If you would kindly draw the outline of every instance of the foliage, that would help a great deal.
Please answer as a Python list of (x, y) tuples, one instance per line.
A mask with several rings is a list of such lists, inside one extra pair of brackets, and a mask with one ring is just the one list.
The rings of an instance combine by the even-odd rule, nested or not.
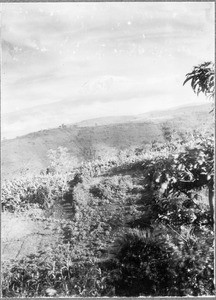
[(68, 149), (65, 147), (59, 147), (55, 150), (51, 149), (49, 150), (47, 155), (50, 162), (50, 165), (47, 170), (48, 173), (53, 173), (53, 174), (57, 173), (66, 172), (70, 172), (73, 168), (77, 166), (77, 159), (69, 154)]
[(71, 253), (71, 249), (68, 245), (58, 246), (55, 250), (51, 249), (46, 253), (40, 251), (21, 260), (13, 263), (13, 267), (9, 270), (5, 266), (5, 270), (3, 273), (3, 284), (2, 289), (4, 297), (18, 297), (21, 295), (24, 297), (28, 297), (47, 296), (47, 289), (51, 288), (55, 290), (58, 296), (95, 296), (112, 295), (112, 287), (105, 282), (106, 275), (95, 262), (91, 260), (83, 261), (75, 261)]
[(10, 181), (5, 180), (2, 184), (2, 209), (12, 212), (19, 210), (24, 210), (28, 209), (28, 206), (32, 204), (38, 204), (38, 206), (44, 209), (52, 207), (57, 200), (62, 199), (63, 195), (68, 189), (67, 181), (73, 176), (73, 174), (69, 175), (59, 174), (61, 175), (38, 175), (38, 176), (15, 179)]
[(195, 67), (194, 67), (192, 72), (186, 74), (186, 78), (183, 84), (183, 86), (186, 82), (191, 81), (191, 86), (194, 91), (198, 96), (200, 92), (201, 92), (205, 94), (208, 97), (212, 99), (214, 98), (215, 90), (214, 84), (215, 79), (215, 75), (214, 64), (211, 62), (205, 62)]
[(159, 156), (154, 159), (145, 160), (142, 165), (146, 182), (146, 189), (159, 190), (161, 197), (177, 197), (183, 194), (187, 196), (190, 199), (195, 199), (199, 196), (198, 192), (202, 189), (206, 187), (209, 189), (209, 202), (211, 218), (212, 219), (211, 223), (213, 224), (213, 190), (214, 168), (214, 144), (213, 137), (205, 137), (199, 136), (193, 144), (189, 146), (186, 146), (184, 151), (167, 155), (169, 156)]
[(214, 275), (213, 266), (214, 257), (213, 242), (213, 232), (209, 237), (209, 241), (207, 245), (204, 238), (200, 239), (198, 244), (196, 237), (187, 234), (186, 237), (179, 235), (174, 239), (172, 234), (163, 227), (155, 237), (147, 238), (144, 230), (131, 230), (125, 233), (115, 242), (114, 255), (116, 261), (115, 272), (115, 281), (113, 282), (117, 296), (184, 296), (189, 295), (193, 296), (214, 294), (213, 273)]
[[(194, 139), (186, 142), (172, 140), (163, 145), (155, 142), (149, 149), (134, 149), (134, 151), (125, 152), (117, 159), (98, 160), (66, 171), (16, 180), (3, 183), (2, 192), (3, 209), (12, 213), (30, 211), (31, 205), (37, 205), (44, 211), (50, 212), (50, 217), (45, 221), (54, 236), (58, 230), (58, 242), (54, 242), (22, 259), (3, 262), (2, 289), (4, 297), (35, 297), (46, 296), (50, 288), (58, 296), (189, 296), (211, 295), (214, 293), (213, 276), (214, 255), (212, 222), (208, 202), (203, 201), (204, 189), (212, 189), (214, 172), (213, 168), (214, 156), (213, 138), (194, 134)], [(54, 215), (53, 210), (63, 210), (61, 217)]]
[(132, 230), (123, 235), (122, 237), (116, 241), (115, 246), (118, 250), (115, 255), (115, 259), (117, 260), (117, 272), (115, 280), (116, 296), (135, 296), (158, 295), (162, 296), (168, 294), (169, 289), (173, 282), (173, 270), (169, 266), (175, 263), (172, 257), (172, 252), (166, 244), (158, 239), (148, 239), (142, 231)]

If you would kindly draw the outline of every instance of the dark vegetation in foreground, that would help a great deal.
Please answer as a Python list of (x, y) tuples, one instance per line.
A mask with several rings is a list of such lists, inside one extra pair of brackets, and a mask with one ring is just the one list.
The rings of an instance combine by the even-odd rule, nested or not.
[[(26, 215), (30, 218), (45, 225), (51, 231), (49, 243), (31, 253), (4, 261), (2, 265), (2, 292), (4, 297), (69, 296), (198, 296), (214, 294), (214, 274), (213, 193), (214, 139), (210, 134), (203, 136), (195, 134), (183, 140), (179, 139), (165, 144), (153, 143), (149, 149), (137, 149), (130, 153), (124, 152), (121, 157), (105, 161), (101, 160), (84, 164), (75, 169), (67, 170), (69, 157), (66, 149), (61, 148), (49, 154), (51, 159), (49, 174), (21, 178), (13, 181), (5, 181), (2, 186), (2, 202), (3, 214)], [(34, 215), (35, 208), (42, 213)]]

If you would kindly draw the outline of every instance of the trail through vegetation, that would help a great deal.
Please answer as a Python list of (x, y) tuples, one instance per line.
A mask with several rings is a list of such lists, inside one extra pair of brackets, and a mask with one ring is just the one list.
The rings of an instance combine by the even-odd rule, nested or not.
[[(200, 133), (196, 131), (178, 134), (166, 125), (163, 129), (164, 135), (163, 143), (153, 141), (141, 147), (126, 150), (111, 158), (99, 157), (90, 161), (74, 165), (67, 149), (63, 147), (49, 151), (50, 166), (39, 175), (30, 176), (24, 175), (13, 180), (2, 181), (2, 288), (3, 297), (30, 297), (53, 296), (61, 297), (124, 296), (132, 297), (141, 296), (209, 296), (215, 294), (214, 275), (214, 138), (212, 130)], [(202, 92), (212, 99), (214, 95), (214, 78), (213, 65), (205, 62), (186, 75), (185, 83), (191, 80), (193, 90), (198, 94)]]
[[(23, 178), (3, 183), (2, 189), (3, 225), (3, 297), (19, 297), (48, 296), (52, 294), (59, 296), (158, 296), (212, 295), (214, 291), (213, 274), (214, 253), (213, 248), (213, 217), (209, 200), (209, 190), (213, 176), (213, 138), (200, 136), (189, 142), (177, 141), (164, 144), (154, 144), (147, 150), (138, 150), (109, 161), (98, 161), (84, 164), (70, 171), (64, 171), (65, 160), (59, 160), (56, 156), (52, 156), (52, 167), (49, 174)], [(69, 158), (64, 153), (63, 157)]]

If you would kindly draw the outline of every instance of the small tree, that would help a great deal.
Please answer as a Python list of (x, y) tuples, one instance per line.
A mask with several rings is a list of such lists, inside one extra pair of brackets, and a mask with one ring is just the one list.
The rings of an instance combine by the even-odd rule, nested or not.
[(144, 162), (142, 167), (144, 171), (147, 188), (156, 191), (160, 191), (161, 197), (169, 197), (174, 198), (183, 195), (192, 200), (194, 197), (198, 197), (200, 191), (205, 188), (208, 188), (209, 196), (209, 204), (211, 220), (210, 222), (213, 226), (214, 209), (213, 204), (214, 182), (214, 142), (212, 137), (204, 137), (200, 136), (192, 145), (186, 146), (185, 150), (181, 151), (178, 153), (170, 153), (168, 157), (164, 156), (159, 156), (155, 158), (147, 160)]
[[(183, 84), (183, 86), (186, 82), (191, 81), (191, 86), (194, 91), (198, 96), (200, 92), (204, 93), (206, 97), (212, 100), (214, 100), (215, 92), (215, 65), (211, 62), (205, 62), (195, 67), (194, 67), (192, 72), (186, 74), (186, 78)], [(200, 174), (207, 174), (208, 178), (211, 178), (208, 184), (209, 190), (209, 202), (212, 218), (213, 220), (213, 195), (214, 197), (213, 189), (214, 185), (213, 176), (214, 161), (213, 154), (213, 149), (212, 147), (211, 152), (212, 152), (210, 161), (206, 162), (204, 165), (208, 164), (208, 168), (211, 167), (212, 171), (211, 170), (211, 174), (205, 173), (207, 171), (205, 171), (207, 167), (205, 165), (205, 170)], [(203, 149), (205, 148), (205, 144), (203, 144)]]
[(71, 171), (77, 164), (77, 160), (68, 153), (68, 149), (64, 147), (59, 147), (55, 150), (50, 149), (48, 152), (48, 155), (47, 155), (50, 162), (50, 164), (48, 169), (52, 171), (51, 172), (55, 173), (66, 172)]

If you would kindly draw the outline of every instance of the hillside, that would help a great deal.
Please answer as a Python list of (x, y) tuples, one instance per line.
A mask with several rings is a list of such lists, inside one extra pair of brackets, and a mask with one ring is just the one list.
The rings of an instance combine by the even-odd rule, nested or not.
[(40, 171), (48, 166), (47, 153), (48, 149), (55, 149), (60, 146), (67, 147), (71, 155), (78, 161), (91, 160), (101, 156), (108, 156), (117, 155), (119, 151), (131, 148), (141, 147), (153, 141), (164, 142), (168, 139), (170, 135), (176, 135), (177, 137), (187, 132), (208, 130), (214, 128), (212, 115), (209, 114), (210, 108), (209, 104), (200, 106), (186, 107), (163, 111), (157, 111), (130, 117), (126, 116), (103, 118), (91, 120), (75, 124), (60, 126), (62, 127), (47, 130), (43, 130), (2, 142), (2, 174), (3, 178), (8, 178), (17, 176), (23, 172), (39, 173)]
[[(201, 134), (196, 140), (189, 139), (184, 143), (172, 142), (165, 145), (155, 145), (147, 151), (140, 153), (131, 152), (122, 160), (110, 161), (109, 165), (105, 160), (97, 161), (74, 168), (67, 173), (65, 171), (26, 177), (2, 182), (2, 293), (5, 298), (57, 296), (56, 297), (96, 297), (183, 296), (207, 296), (215, 294), (214, 281), (214, 239), (212, 211), (213, 195), (209, 198), (210, 193), (213, 189), (214, 141), (213, 136)], [(189, 170), (192, 175), (190, 180), (185, 181)], [(66, 163), (70, 165), (70, 158)]]

